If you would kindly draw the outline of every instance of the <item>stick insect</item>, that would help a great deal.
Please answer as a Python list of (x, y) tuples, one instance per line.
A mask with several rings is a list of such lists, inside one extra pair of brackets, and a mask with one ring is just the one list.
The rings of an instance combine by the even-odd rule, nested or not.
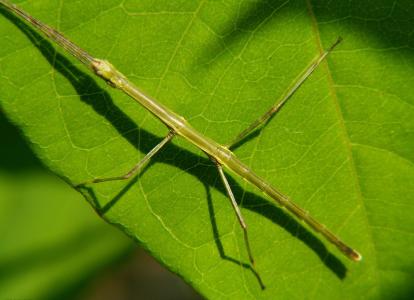
[(341, 42), (340, 38), (316, 59), (311, 64), (300, 76), (296, 83), (290, 88), (282, 99), (244, 130), (230, 143), (226, 145), (222, 145), (202, 134), (191, 126), (185, 119), (162, 104), (146, 95), (141, 91), (108, 61), (96, 58), (66, 38), (59, 32), (33, 17), (7, 0), (0, 0), (0, 4), (39, 30), (48, 38), (52, 40), (77, 59), (96, 75), (104, 80), (112, 87), (124, 92), (150, 112), (163, 123), (165, 124), (169, 131), (165, 138), (148, 153), (143, 159), (124, 175), (107, 178), (98, 178), (79, 184), (78, 186), (116, 180), (126, 180), (140, 171), (146, 163), (176, 136), (182, 137), (203, 151), (215, 165), (240, 225), (243, 231), (245, 247), (252, 267), (255, 272), (255, 262), (249, 241), (247, 227), (224, 171), (226, 169), (241, 177), (265, 193), (297, 218), (303, 221), (315, 231), (320, 233), (325, 239), (337, 247), (345, 256), (354, 261), (360, 261), (362, 257), (358, 252), (350, 247), (321, 223), (315, 219), (306, 211), (297, 205), (256, 174), (237, 158), (230, 149), (267, 121), (278, 112), (335, 47)]

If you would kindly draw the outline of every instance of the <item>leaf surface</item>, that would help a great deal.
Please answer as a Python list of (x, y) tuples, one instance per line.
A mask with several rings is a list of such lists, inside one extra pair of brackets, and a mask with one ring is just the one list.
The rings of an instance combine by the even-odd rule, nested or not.
[(35, 158), (15, 128), (8, 123), (0, 112), (0, 133), (2, 140), (0, 151), (0, 234), (1, 238), (0, 255), (0, 299), (73, 299), (98, 272), (121, 259), (131, 250), (131, 241), (120, 232), (99, 219), (88, 204), (84, 201), (82, 196), (63, 182), (45, 170)]
[[(363, 261), (358, 264), (347, 261), (335, 249), (275, 205), (259, 191), (230, 173), (231, 185), (247, 222), (258, 269), (267, 287), (263, 292), (254, 274), (246, 265), (248, 261), (241, 231), (214, 167), (202, 153), (177, 137), (140, 174), (128, 182), (110, 182), (93, 186), (83, 194), (102, 216), (145, 246), (157, 259), (182, 277), (208, 298), (259, 299), (315, 298), (340, 299), (363, 296), (371, 299), (404, 298), (413, 293), (411, 285), (414, 267), (414, 227), (412, 195), (414, 191), (414, 109), (414, 72), (412, 31), (414, 6), (410, 1), (254, 1), (120, 1), (45, 1), (22, 1), (22, 6), (34, 16), (58, 29), (96, 57), (106, 58), (148, 94), (185, 117), (195, 128), (222, 143), (228, 142), (274, 103), (318, 54), (342, 35), (344, 42), (312, 76), (274, 119), (234, 151), (240, 159), (363, 254)], [(166, 128), (133, 101), (89, 74), (86, 69), (5, 12), (0, 20), (0, 33), (4, 46), (0, 49), (1, 105), (11, 120), (21, 128), (43, 162), (72, 185), (93, 178), (124, 174), (167, 133)]]

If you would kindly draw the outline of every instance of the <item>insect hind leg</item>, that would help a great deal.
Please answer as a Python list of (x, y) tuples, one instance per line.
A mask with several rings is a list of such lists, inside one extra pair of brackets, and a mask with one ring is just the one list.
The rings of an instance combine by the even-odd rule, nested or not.
[(302, 85), (317, 68), (321, 63), (334, 49), (342, 40), (340, 36), (334, 44), (333, 44), (326, 50), (321, 54), (302, 72), (298, 78), (281, 98), (267, 111), (261, 116), (253, 122), (244, 130), (239, 133), (230, 143), (226, 145), (227, 148), (231, 148), (242, 142), (244, 139), (261, 126), (266, 123), (270, 121), (273, 116), (278, 112)]

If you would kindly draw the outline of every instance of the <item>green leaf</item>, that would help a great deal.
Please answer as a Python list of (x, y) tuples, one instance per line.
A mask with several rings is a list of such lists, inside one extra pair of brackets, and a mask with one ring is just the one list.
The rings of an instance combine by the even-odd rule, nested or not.
[(36, 299), (61, 299), (65, 296), (72, 299), (91, 277), (95, 276), (97, 272), (117, 261), (131, 250), (130, 242), (116, 230), (98, 219), (89, 208), (76, 198), (76, 193), (65, 185), (49, 175), (39, 172), (31, 172), (12, 176), (0, 171), (0, 206), (2, 246), (0, 248), (0, 299), (26, 299), (32, 297)]
[(90, 279), (99, 271), (123, 257), (131, 248), (131, 242), (117, 230), (104, 223), (82, 199), (81, 195), (57, 178), (46, 172), (28, 149), (15, 129), (4, 120), (4, 116), (0, 112), (0, 133), (3, 139), (0, 150), (0, 234), (2, 242), (0, 248), (0, 299), (73, 299)]
[[(195, 128), (224, 144), (271, 106), (322, 49), (329, 47), (339, 35), (345, 39), (340, 46), (294, 96), (278, 115), (257, 134), (236, 150), (236, 154), (257, 173), (286, 194), (363, 254), (362, 263), (349, 262), (337, 250), (273, 204), (271, 200), (239, 178), (229, 174), (232, 187), (247, 223), (258, 270), (267, 288), (263, 291), (249, 267), (241, 231), (214, 167), (202, 153), (179, 138), (163, 150), (141, 174), (128, 182), (110, 182), (92, 186), (85, 196), (104, 218), (144, 245), (159, 261), (178, 274), (208, 298), (261, 299), (313, 298), (320, 299), (371, 298), (376, 299), (409, 298), (414, 270), (414, 226), (412, 195), (414, 191), (414, 97), (413, 25), (414, 7), (412, 1), (214, 1), (96, 1), (24, 1), (21, 5), (34, 16), (55, 27), (96, 57), (108, 59), (147, 93), (185, 117)], [(105, 85), (76, 62), (6, 12), (0, 21), (1, 47), (0, 52), (0, 103), (10, 119), (20, 127), (43, 162), (71, 185), (91, 178), (120, 175), (128, 170), (166, 134), (166, 128), (129, 98)]]

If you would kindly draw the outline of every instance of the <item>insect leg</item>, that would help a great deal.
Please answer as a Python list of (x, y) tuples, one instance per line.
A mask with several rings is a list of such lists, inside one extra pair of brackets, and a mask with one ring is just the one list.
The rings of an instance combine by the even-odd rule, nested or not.
[(125, 174), (120, 176), (104, 178), (95, 178), (95, 179), (78, 184), (77, 186), (85, 186), (83, 185), (109, 181), (124, 180), (128, 179), (135, 174), (141, 170), (143, 166), (171, 140), (175, 136), (175, 132), (172, 130), (170, 130), (166, 137), (149, 152), (146, 154), (144, 158), (140, 161), (129, 171)]
[(255, 263), (250, 246), (250, 245), (248, 237), (247, 226), (244, 220), (238, 205), (236, 201), (233, 193), (225, 175), (222, 167), (214, 158), (210, 157), (212, 161), (216, 164), (220, 177), (223, 183), (232, 205), (244, 234), (244, 238), (246, 249), (248, 253), (249, 259), (253, 267)]
[(311, 64), (300, 76), (296, 81), (288, 90), (282, 97), (280, 101), (278, 101), (266, 112), (260, 117), (253, 122), (244, 130), (232, 141), (226, 146), (229, 148), (240, 142), (260, 126), (264, 124), (270, 120), (283, 106), (292, 96), (306, 80), (315, 70), (320, 64), (333, 50), (342, 40), (341, 38), (338, 38), (336, 42), (317, 58)]

